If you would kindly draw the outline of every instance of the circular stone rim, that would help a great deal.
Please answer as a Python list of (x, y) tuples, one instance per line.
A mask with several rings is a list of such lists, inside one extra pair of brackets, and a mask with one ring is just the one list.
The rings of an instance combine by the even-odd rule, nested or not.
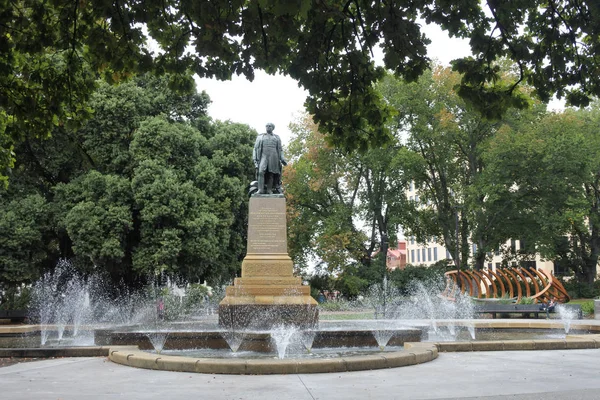
[(119, 346), (109, 350), (109, 359), (113, 362), (132, 367), (156, 370), (203, 373), (219, 374), (252, 375), (344, 372), (393, 368), (414, 365), (431, 361), (438, 357), (438, 349), (434, 343), (407, 343), (408, 347), (401, 351), (381, 353), (382, 354), (333, 358), (327, 359), (272, 359), (268, 360), (200, 358), (154, 354), (142, 351), (136, 346), (127, 347)]

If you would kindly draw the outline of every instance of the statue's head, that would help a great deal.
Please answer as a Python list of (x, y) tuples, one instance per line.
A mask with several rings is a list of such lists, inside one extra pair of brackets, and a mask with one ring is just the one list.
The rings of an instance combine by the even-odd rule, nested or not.
[(276, 126), (272, 123), (270, 122), (266, 124), (266, 129), (268, 133), (269, 131), (269, 133), (273, 131), (275, 127)]

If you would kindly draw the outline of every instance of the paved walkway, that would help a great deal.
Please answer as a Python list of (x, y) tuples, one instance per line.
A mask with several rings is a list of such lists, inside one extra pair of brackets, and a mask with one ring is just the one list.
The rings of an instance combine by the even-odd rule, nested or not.
[(446, 353), (441, 353), (438, 359), (428, 363), (402, 368), (346, 373), (266, 376), (238, 376), (197, 374), (144, 370), (117, 365), (104, 358), (67, 358), (24, 363), (0, 368), (0, 399), (64, 399), (245, 399), (276, 400), (391, 399), (560, 399), (595, 400), (600, 398), (600, 349), (594, 350)]

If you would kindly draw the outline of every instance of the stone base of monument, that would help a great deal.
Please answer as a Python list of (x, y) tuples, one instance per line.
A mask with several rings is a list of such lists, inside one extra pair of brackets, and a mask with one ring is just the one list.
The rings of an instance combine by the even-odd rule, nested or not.
[(306, 329), (315, 327), (318, 321), (318, 315), (317, 302), (310, 296), (310, 287), (302, 285), (301, 278), (292, 276), (292, 260), (286, 255), (282, 254), (272, 255), (247, 255), (242, 264), (242, 278), (236, 278), (233, 286), (227, 287), (225, 297), (219, 304), (219, 325), (226, 328), (243, 329), (268, 330), (277, 325), (291, 325)]
[[(317, 307), (313, 305), (291, 304), (249, 304), (230, 305), (225, 305), (221, 304), (219, 307), (219, 325), (224, 328), (238, 330), (270, 330), (280, 325), (296, 327), (300, 329), (311, 329), (316, 327), (318, 320), (318, 312)], [(286, 301), (282, 297), (277, 301)]]
[(242, 263), (242, 278), (236, 278), (233, 285), (226, 288), (226, 296), (219, 305), (219, 325), (225, 328), (267, 330), (279, 325), (291, 325), (303, 328), (313, 328), (318, 320), (317, 302), (310, 296), (310, 287), (302, 285), (301, 278), (293, 276), (293, 263), (287, 252), (287, 241), (285, 199), (282, 195), (256, 195), (250, 198), (249, 211), (248, 240), (248, 252)]

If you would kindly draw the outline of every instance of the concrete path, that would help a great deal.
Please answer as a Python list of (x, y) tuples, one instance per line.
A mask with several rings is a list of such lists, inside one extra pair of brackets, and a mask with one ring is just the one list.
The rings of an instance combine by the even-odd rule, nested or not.
[(435, 361), (410, 367), (347, 373), (265, 376), (240, 376), (197, 374), (144, 370), (117, 365), (104, 358), (66, 358), (25, 363), (0, 368), (0, 399), (14, 400), (27, 399), (162, 399), (243, 399), (276, 400), (395, 399), (571, 399), (582, 400), (600, 399), (600, 349), (594, 350), (567, 350), (543, 351), (443, 353)]

